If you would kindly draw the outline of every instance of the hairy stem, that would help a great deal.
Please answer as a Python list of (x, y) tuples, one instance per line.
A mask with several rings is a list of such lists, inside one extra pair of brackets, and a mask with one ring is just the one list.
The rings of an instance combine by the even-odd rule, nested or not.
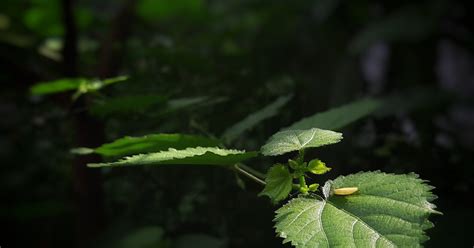
[(251, 173), (257, 177), (263, 180), (264, 179), (266, 178), (266, 175), (246, 165), (241, 163), (238, 163), (239, 166), (245, 170)]
[(298, 158), (297, 159), (298, 163), (302, 164), (304, 161), (305, 150), (304, 149), (300, 149), (302, 150), (299, 150)]
[[(254, 175), (240, 167), (243, 164), (235, 164), (234, 167), (236, 171), (244, 175), (258, 183), (262, 185), (266, 185), (266, 182), (262, 180), (255, 175)], [(249, 167), (245, 166), (246, 167), (248, 168)]]

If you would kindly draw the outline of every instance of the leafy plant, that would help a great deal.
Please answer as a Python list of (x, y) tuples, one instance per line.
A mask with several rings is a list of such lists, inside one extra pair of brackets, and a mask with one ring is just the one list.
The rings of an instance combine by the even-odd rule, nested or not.
[(73, 99), (76, 99), (83, 94), (92, 92), (96, 92), (101, 89), (109, 85), (124, 81), (129, 78), (125, 76), (120, 76), (118, 77), (105, 79), (103, 80), (94, 79), (78, 78), (67, 78), (46, 82), (42, 82), (35, 85), (30, 90), (32, 95), (45, 95), (58, 93), (75, 90), (76, 91), (72, 96)]
[[(322, 187), (311, 177), (325, 174), (331, 170), (324, 162), (316, 158), (305, 160), (305, 150), (337, 143), (342, 140), (342, 133), (324, 129), (339, 129), (377, 110), (381, 104), (379, 100), (365, 99), (306, 118), (275, 134), (262, 146), (260, 152), (239, 150), (223, 148), (218, 140), (181, 134), (157, 134), (136, 138), (126, 137), (94, 149), (82, 148), (73, 151), (80, 154), (94, 152), (106, 156), (117, 156), (132, 155), (116, 161), (92, 164), (88, 165), (92, 167), (187, 164), (192, 165), (216, 165), (234, 170), (264, 185), (260, 195), (269, 197), (274, 204), (288, 199), (292, 190), (298, 195), (276, 210), (275, 225), (277, 235), (296, 247), (417, 247), (428, 239), (424, 231), (434, 225), (427, 218), (434, 213), (439, 214), (431, 202), (436, 198), (431, 192), (432, 187), (428, 185), (415, 174), (398, 175), (379, 172), (362, 172), (329, 180)], [(276, 113), (279, 108), (288, 101), (290, 97), (283, 97), (260, 111), (253, 114), (223, 134), (223, 140), (230, 141), (244, 131)], [(241, 163), (260, 154), (264, 156), (276, 156), (288, 153), (297, 153), (285, 163), (277, 163), (270, 167), (266, 176)]]

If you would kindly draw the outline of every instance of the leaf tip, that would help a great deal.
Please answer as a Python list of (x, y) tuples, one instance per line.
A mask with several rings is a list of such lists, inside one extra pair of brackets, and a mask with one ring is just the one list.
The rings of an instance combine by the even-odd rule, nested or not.
[(76, 147), (78, 148), (74, 148), (70, 150), (70, 153), (77, 155), (85, 155), (94, 153), (95, 151), (94, 149), (85, 147)]

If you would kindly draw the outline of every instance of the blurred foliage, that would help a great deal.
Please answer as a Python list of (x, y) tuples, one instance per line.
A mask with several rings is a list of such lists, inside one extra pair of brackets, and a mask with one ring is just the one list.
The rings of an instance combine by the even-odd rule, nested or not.
[[(103, 131), (106, 143), (127, 136), (140, 136), (151, 133), (183, 133), (216, 139), (236, 124), (231, 143), (240, 149), (257, 150), (272, 134), (298, 120), (355, 101), (369, 98), (381, 104), (373, 114), (371, 104), (348, 110), (344, 118), (362, 119), (350, 126), (341, 128), (345, 138), (337, 147), (320, 149), (317, 156), (330, 164), (329, 178), (362, 170), (380, 170), (399, 173), (416, 172), (436, 186), (437, 204), (445, 215), (432, 219), (437, 227), (429, 231), (428, 247), (462, 247), (472, 245), (474, 239), (464, 231), (454, 232), (451, 226), (473, 221), (471, 200), (466, 196), (472, 195), (474, 122), (472, 75), (474, 43), (473, 6), (472, 2), (447, 0), (382, 2), (370, 1), (309, 0), (293, 2), (279, 0), (268, 2), (253, 0), (205, 0), (74, 1), (74, 17), (78, 30), (77, 78), (65, 81), (64, 69), (65, 29), (61, 0), (2, 0), (0, 6), (0, 81), (5, 85), (0, 94), (0, 114), (4, 117), (0, 123), (1, 195), (1, 224), (8, 227), (1, 245), (28, 247), (71, 247), (80, 240), (76, 233), (77, 209), (73, 195), (74, 179), (71, 165), (74, 157), (68, 150), (78, 147), (75, 136), (81, 130), (73, 121), (86, 112), (99, 119), (99, 124), (86, 131), (93, 138)], [(215, 168), (165, 167), (102, 169), (106, 224), (93, 243), (96, 247), (116, 247), (118, 242), (142, 242), (141, 246), (193, 247), (282, 247), (272, 230), (273, 206), (257, 195), (263, 187), (245, 179), (239, 179), (244, 191), (236, 185), (236, 177), (231, 171)], [(80, 91), (77, 80), (113, 77), (117, 75), (128, 75), (129, 79), (118, 84)], [(294, 94), (287, 104), (279, 105), (277, 113), (257, 118), (253, 115), (287, 94)], [(50, 87), (42, 93), (71, 90), (54, 95), (30, 95), (29, 88), (38, 82), (56, 82), (58, 88)], [(254, 170), (267, 171), (273, 160), (256, 158)], [(338, 116), (315, 117), (318, 123), (337, 122)], [(247, 116), (253, 116), (245, 125), (237, 124)], [(73, 103), (74, 91), (82, 92)]]

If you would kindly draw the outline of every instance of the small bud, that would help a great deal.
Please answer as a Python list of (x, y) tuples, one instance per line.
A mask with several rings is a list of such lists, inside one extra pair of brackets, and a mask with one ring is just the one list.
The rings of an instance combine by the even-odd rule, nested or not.
[(318, 190), (319, 184), (315, 183), (310, 185), (309, 186), (308, 188), (310, 192), (314, 192)]
[(308, 167), (308, 171), (309, 171), (314, 174), (321, 175), (319, 174), (324, 174), (331, 170), (332, 169), (328, 167), (327, 168), (325, 163), (318, 159), (314, 159), (310, 161)]
[(295, 161), (291, 159), (289, 159), (288, 162), (289, 166), (293, 169), (296, 170), (299, 166), (299, 164)]
[(308, 187), (302, 187), (301, 186), (300, 191), (302, 194), (307, 194), (308, 192)]

